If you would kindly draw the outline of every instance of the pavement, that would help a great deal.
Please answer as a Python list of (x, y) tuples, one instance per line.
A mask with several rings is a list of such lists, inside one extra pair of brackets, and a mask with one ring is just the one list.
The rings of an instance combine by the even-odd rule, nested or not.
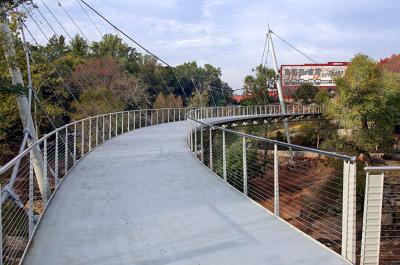
[(184, 265), (234, 265), (238, 264), (255, 265), (313, 264), (336, 265), (350, 263), (275, 216), (225, 183), (206, 168), (193, 156), (186, 145), (185, 134), (187, 126), (186, 122), (177, 122), (143, 128), (117, 137), (99, 146), (80, 161), (63, 181), (44, 214), (22, 264), (37, 265), (133, 265), (159, 265), (163, 264)]

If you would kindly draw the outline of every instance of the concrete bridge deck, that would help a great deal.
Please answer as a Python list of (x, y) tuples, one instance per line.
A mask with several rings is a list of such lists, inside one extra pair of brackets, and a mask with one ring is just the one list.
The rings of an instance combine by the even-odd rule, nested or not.
[(119, 136), (98, 147), (79, 162), (60, 186), (41, 221), (23, 263), (31, 265), (68, 265), (108, 265), (209, 264), (217, 265), (254, 264), (322, 264), (327, 265), (350, 264), (341, 257), (328, 250), (282, 221), (226, 184), (214, 175), (193, 156), (186, 146), (185, 137), (186, 122), (178, 122), (148, 127)]

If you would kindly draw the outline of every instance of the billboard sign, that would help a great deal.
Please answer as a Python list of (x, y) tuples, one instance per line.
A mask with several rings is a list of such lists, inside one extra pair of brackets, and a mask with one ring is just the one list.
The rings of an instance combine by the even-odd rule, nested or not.
[(347, 67), (348, 63), (328, 63), (326, 64), (317, 64), (295, 65), (282, 65), (281, 68), (282, 82), (282, 86), (299, 86), (304, 83), (311, 83), (318, 87), (335, 87), (334, 78), (343, 76)]

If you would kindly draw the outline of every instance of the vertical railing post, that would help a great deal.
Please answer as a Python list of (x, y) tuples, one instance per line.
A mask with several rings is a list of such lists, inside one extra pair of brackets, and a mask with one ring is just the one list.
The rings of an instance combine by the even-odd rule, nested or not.
[(118, 134), (118, 113), (116, 113), (115, 116), (115, 136), (119, 135)]
[(129, 133), (130, 129), (130, 111), (128, 111), (127, 114), (127, 120), (128, 118), (127, 123), (127, 130)]
[(138, 111), (134, 111), (133, 120), (133, 130), (136, 130), (136, 112)]
[(68, 140), (69, 142), (68, 133), (68, 126), (66, 127), (65, 136), (65, 146), (64, 163), (65, 161), (64, 169), (65, 175), (68, 170)]
[[(33, 211), (33, 189), (34, 185), (33, 166), (33, 152), (31, 148), (29, 155), (30, 153), (30, 157), (29, 176), (29, 198), (28, 196), (29, 204), (28, 212), (29, 232), (29, 237), (31, 237), (33, 233), (34, 228)], [(1, 261), (0, 264), (2, 264)], [(1, 256), (0, 259), (2, 258)], [(1, 214), (0, 216), (1, 218)]]
[(168, 107), (167, 112), (167, 121), (169, 124), (170, 120), (170, 110)]
[(279, 214), (279, 167), (278, 152), (278, 148), (277, 144), (274, 144), (274, 212), (276, 216), (279, 216), (280, 212)]
[(89, 118), (89, 140), (88, 138), (89, 151), (90, 153), (92, 146), (92, 142), (91, 144), (92, 140), (92, 118)]
[(95, 135), (96, 139), (95, 141), (95, 145), (97, 148), (99, 141), (98, 139), (99, 135), (99, 124), (98, 115), (96, 118), (96, 130)]
[(227, 180), (227, 173), (226, 152), (226, 147), (225, 134), (225, 130), (222, 130), (222, 143), (223, 151), (222, 149), (223, 153), (223, 178), (226, 182)]
[(112, 135), (112, 116), (113, 115), (109, 114), (109, 138), (107, 139), (111, 139)]
[(342, 256), (349, 260), (350, 262), (355, 263), (356, 261), (356, 220), (356, 163), (349, 161), (344, 161), (343, 172), (343, 188), (342, 221), (342, 245), (341, 252)]
[(194, 148), (196, 156), (197, 158), (197, 150), (198, 152), (197, 147), (197, 129), (196, 127), (198, 126), (195, 126), (194, 131)]
[(144, 127), (147, 127), (148, 121), (148, 110), (145, 110), (145, 123)]
[(150, 124), (152, 127), (153, 123), (153, 110), (150, 110)]
[(122, 133), (121, 131), (122, 135), (124, 132), (124, 112), (122, 112), (121, 114), (122, 118), (121, 116), (122, 129)]
[(173, 122), (177, 121), (176, 120), (176, 108), (174, 108), (173, 111)]
[(362, 236), (360, 265), (379, 265), (381, 226), (383, 197), (384, 177), (384, 173), (372, 174), (368, 171), (366, 177), (364, 206)]
[(201, 124), (200, 129), (200, 133), (201, 141), (200, 139), (201, 145), (201, 162), (204, 163), (204, 155), (203, 140), (203, 127)]
[(212, 126), (210, 126), (209, 129), (209, 167), (212, 172), (213, 170), (213, 153), (212, 136)]
[(84, 120), (82, 120), (81, 125), (81, 159), (84, 155), (85, 151), (84, 147), (85, 149), (84, 138)]
[(102, 115), (102, 143), (104, 143), (105, 139), (105, 115)]
[[(47, 144), (47, 138), (46, 136), (44, 140), (43, 155), (43, 179), (48, 179), (48, 169), (48, 160), (47, 153), (48, 155)], [(48, 198), (48, 181), (45, 181), (44, 185), (43, 200), (43, 207), (47, 204)]]
[(242, 160), (243, 168), (243, 192), (246, 197), (248, 194), (248, 184), (247, 167), (247, 163), (246, 146), (246, 137), (242, 137), (242, 154), (243, 162)]
[(143, 127), (142, 126), (142, 110), (139, 110), (139, 128)]
[(54, 171), (55, 185), (58, 186), (59, 182), (59, 145), (59, 135), (58, 131), (56, 131), (55, 136), (55, 152)]
[(179, 108), (178, 111), (178, 117), (179, 115), (178, 120), (179, 121), (181, 121), (181, 108)]
[(73, 147), (73, 162), (75, 165), (77, 158), (76, 159), (77, 150), (77, 125), (78, 124), (74, 123), (74, 135), (73, 142), (74, 140)]

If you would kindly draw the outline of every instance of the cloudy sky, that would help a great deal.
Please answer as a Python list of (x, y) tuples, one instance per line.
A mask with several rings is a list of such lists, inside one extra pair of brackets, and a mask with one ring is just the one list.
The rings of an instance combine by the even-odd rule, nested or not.
[[(251, 69), (260, 63), (263, 51), (267, 22), (276, 33), (319, 62), (336, 61), (346, 61), (359, 52), (365, 53), (377, 60), (395, 53), (400, 53), (400, 0), (321, 0), (252, 0), (246, 1), (210, 0), (85, 0), (142, 44), (169, 63), (173, 65), (195, 60), (200, 64), (209, 63), (222, 68), (223, 78), (235, 89), (240, 89), (245, 75), (251, 73)], [(90, 40), (100, 39), (100, 34), (83, 11), (76, 0), (60, 0), (62, 5), (79, 25)], [(307, 59), (286, 45), (278, 39), (274, 39), (279, 63), (310, 63)], [(43, 0), (61, 21), (71, 35), (79, 31), (58, 5), (56, 0)], [(116, 32), (87, 9), (89, 15), (103, 33)], [(63, 33), (40, 0), (35, 0), (42, 12), (58, 32)], [(44, 31), (50, 35), (50, 30), (37, 10), (34, 14)], [(30, 28), (37, 33), (38, 38), (44, 39), (33, 24), (29, 23)]]

